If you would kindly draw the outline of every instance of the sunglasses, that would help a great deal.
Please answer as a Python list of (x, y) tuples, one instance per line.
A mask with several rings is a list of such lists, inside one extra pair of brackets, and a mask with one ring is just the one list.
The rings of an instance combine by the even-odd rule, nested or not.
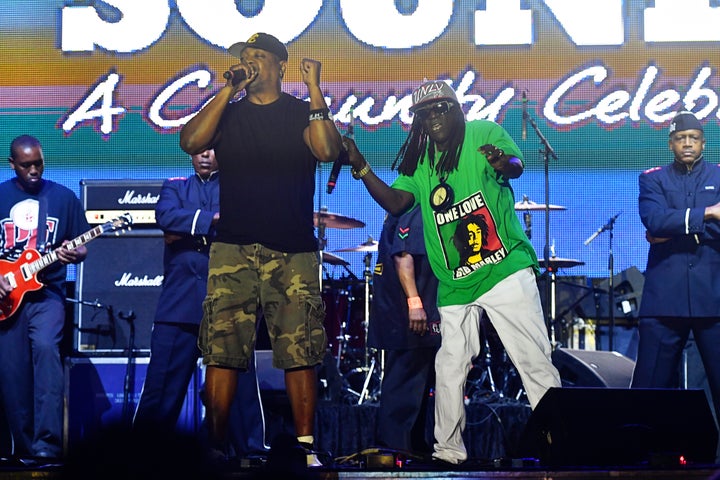
[(450, 110), (455, 104), (449, 101), (441, 101), (415, 110), (414, 114), (423, 120), (429, 116), (431, 112), (439, 116), (447, 114)]

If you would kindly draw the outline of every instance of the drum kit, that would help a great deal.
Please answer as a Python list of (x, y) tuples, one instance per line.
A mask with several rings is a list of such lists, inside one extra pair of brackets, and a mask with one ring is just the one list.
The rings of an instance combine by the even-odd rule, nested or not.
[[(344, 267), (348, 274), (338, 280), (331, 278), (323, 278), (322, 265), (320, 274), (326, 313), (325, 322), (329, 351), (342, 380), (341, 395), (345, 402), (358, 404), (379, 400), (383, 366), (381, 353), (367, 346), (367, 336), (370, 319), (370, 306), (372, 298), (372, 254), (377, 251), (378, 243), (371, 237), (361, 244), (334, 250), (333, 253), (325, 251), (324, 228), (352, 229), (366, 226), (362, 221), (339, 214), (322, 210), (314, 213), (315, 225), (318, 229), (321, 247), (320, 253), (323, 264)], [(466, 387), (466, 397), (491, 392), (500, 396), (527, 401), (518, 373), (506, 353), (489, 319), (482, 317), (483, 345), (481, 353), (475, 360)], [(550, 257), (538, 260), (545, 272), (548, 288), (546, 302), (549, 307), (548, 327), (551, 343), (555, 346), (555, 317), (556, 275), (558, 270), (584, 265), (582, 261), (554, 256), (554, 252)], [(515, 211), (523, 214), (527, 236), (531, 239), (531, 211), (560, 211), (566, 208), (561, 206), (534, 203), (525, 196), (515, 204)], [(348, 269), (350, 263), (334, 253), (359, 252), (365, 253), (363, 278), (358, 278)]]
[[(367, 345), (367, 336), (370, 319), (370, 307), (372, 296), (372, 254), (377, 251), (378, 242), (370, 237), (360, 245), (338, 249), (333, 252), (365, 252), (363, 279), (358, 278), (349, 268), (350, 263), (337, 255), (325, 250), (324, 228), (351, 229), (365, 227), (365, 222), (339, 214), (322, 210), (314, 213), (314, 221), (319, 233), (321, 265), (320, 278), (325, 309), (325, 328), (328, 339), (328, 349), (334, 360), (334, 367), (339, 374), (342, 381), (340, 392), (342, 399), (347, 402), (361, 404), (368, 401), (375, 401), (379, 400), (382, 369), (379, 352)], [(344, 267), (347, 274), (338, 279), (330, 278), (323, 274), (324, 264)]]

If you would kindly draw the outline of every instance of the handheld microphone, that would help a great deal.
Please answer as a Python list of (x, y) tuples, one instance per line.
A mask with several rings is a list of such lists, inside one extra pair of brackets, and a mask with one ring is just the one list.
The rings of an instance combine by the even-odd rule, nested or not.
[(347, 157), (347, 152), (344, 150), (340, 152), (340, 153), (334, 163), (327, 183), (327, 194), (331, 194), (335, 188), (337, 180), (344, 158)]
[[(336, 185), (338, 176), (341, 169), (342, 164), (346, 164), (349, 163), (347, 149), (343, 148), (334, 163), (327, 183), (327, 194), (331, 194)], [(347, 129), (346, 136), (354, 140), (354, 130), (352, 113), (352, 109), (350, 112), (350, 122)]]
[(227, 79), (232, 79), (232, 85), (235, 86), (239, 83), (247, 78), (246, 72), (243, 70), (228, 70), (223, 73), (223, 78)]
[(527, 118), (528, 114), (527, 109), (527, 98), (526, 93), (524, 90), (522, 93), (522, 119), (521, 136), (522, 140), (527, 140)]

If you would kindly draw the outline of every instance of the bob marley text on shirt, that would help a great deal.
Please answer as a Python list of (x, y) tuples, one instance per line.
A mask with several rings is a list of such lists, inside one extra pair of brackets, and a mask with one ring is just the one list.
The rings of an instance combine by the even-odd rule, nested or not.
[(486, 205), (482, 193), (479, 192), (459, 201), (443, 212), (434, 213), (436, 226), (442, 246), (447, 267), (453, 270), (455, 279), (464, 277), (486, 265), (499, 263), (507, 256), (507, 250), (498, 234), (495, 220)]

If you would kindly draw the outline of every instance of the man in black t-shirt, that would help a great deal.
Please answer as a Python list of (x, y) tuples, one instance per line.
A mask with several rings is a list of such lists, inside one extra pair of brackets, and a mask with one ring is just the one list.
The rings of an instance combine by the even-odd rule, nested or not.
[[(199, 339), (206, 375), (207, 412), (211, 455), (224, 455), (229, 411), (236, 387), (237, 370), (246, 370), (255, 346), (256, 311), (259, 304), (263, 310), (273, 351), (273, 366), (285, 370), (285, 384), (291, 407), (297, 440), (306, 449), (308, 466), (320, 465), (314, 447), (314, 419), (317, 397), (317, 368), (324, 358), (327, 340), (323, 325), (325, 313), (320, 290), (318, 245), (313, 226), (314, 175), (318, 162), (334, 162), (342, 150), (342, 140), (328, 109), (320, 85), (320, 62), (305, 58), (300, 63), (300, 75), (309, 92), (309, 103), (282, 92), (281, 85), (288, 63), (288, 50), (276, 37), (258, 32), (246, 41), (233, 44), (228, 51), (242, 61), (229, 70), (227, 83), (181, 130), (180, 145), (189, 155), (213, 147), (222, 173), (220, 181), (220, 219), (216, 227), (217, 235), (210, 251), (208, 287)], [(244, 89), (245, 95), (239, 100), (233, 100)]]

